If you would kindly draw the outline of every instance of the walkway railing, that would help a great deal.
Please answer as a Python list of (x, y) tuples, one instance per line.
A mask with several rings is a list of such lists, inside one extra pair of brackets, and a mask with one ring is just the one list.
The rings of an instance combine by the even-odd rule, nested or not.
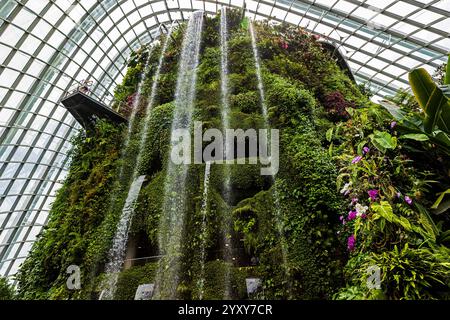
[(101, 98), (95, 91), (92, 90), (93, 80), (83, 80), (79, 82), (78, 81), (71, 85), (62, 98), (64, 98), (73, 94), (80, 92), (86, 95), (90, 96), (99, 102), (112, 109), (117, 112), (125, 102), (115, 100), (113, 96), (109, 93)]

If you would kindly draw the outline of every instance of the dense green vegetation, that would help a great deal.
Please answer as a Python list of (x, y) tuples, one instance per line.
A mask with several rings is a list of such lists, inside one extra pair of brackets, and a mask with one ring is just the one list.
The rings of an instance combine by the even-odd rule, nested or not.
[[(408, 131), (408, 119), (424, 119), (419, 104), (404, 91), (392, 99), (398, 106), (383, 107), (372, 103), (336, 64), (321, 46), (319, 40), (299, 28), (287, 25), (271, 26), (264, 22), (255, 24), (270, 127), (280, 129), (280, 170), (274, 181), (259, 175), (259, 167), (254, 165), (236, 165), (231, 167), (232, 198), (228, 203), (223, 198), (223, 168), (219, 165), (212, 166), (207, 222), (204, 299), (223, 299), (225, 273), (231, 268), (230, 283), (233, 298), (246, 298), (245, 277), (260, 277), (262, 281), (263, 299), (427, 299), (448, 297), (450, 282), (449, 216), (445, 193), (450, 189), (448, 152), (430, 132)], [(130, 184), (149, 94), (162, 45), (157, 43), (151, 50), (143, 48), (132, 54), (123, 83), (116, 90), (117, 108), (127, 117), (138, 98), (136, 123), (130, 135), (129, 143), (125, 143), (126, 128), (100, 121), (93, 131), (81, 132), (73, 142), (70, 172), (52, 207), (51, 219), (18, 274), (20, 299), (92, 299), (98, 296), (108, 251)], [(157, 255), (159, 223), (161, 216), (177, 70), (184, 27), (175, 30), (164, 58), (156, 101), (150, 115), (143, 160), (137, 170), (148, 177), (140, 193), (131, 225), (130, 239), (138, 239), (148, 255)], [(249, 32), (238, 11), (228, 11), (229, 43), (230, 124), (232, 128), (264, 128)], [(203, 128), (221, 128), (219, 18), (205, 18), (202, 39), (194, 118), (203, 122)], [(192, 165), (188, 174), (188, 201), (183, 236), (181, 279), (178, 292), (180, 298), (199, 299), (200, 249), (202, 238), (200, 234), (204, 165)], [(119, 275), (116, 299), (133, 299), (138, 284), (154, 282), (157, 263), (153, 261), (129, 267)], [(66, 285), (68, 265), (79, 265), (81, 270), (81, 290), (68, 290)], [(236, 261), (231, 265), (223, 261), (224, 236), (232, 239)], [(381, 270), (381, 288), (372, 290), (366, 285), (372, 265)], [(142, 97), (136, 97), (137, 85), (145, 71), (146, 75)], [(223, 224), (231, 222), (231, 234), (223, 234)], [(446, 119), (442, 119), (435, 125), (442, 126)]]
[[(450, 124), (448, 120), (440, 118), (438, 123), (427, 126), (433, 110), (442, 116), (448, 112), (450, 105), (435, 84), (431, 95), (441, 94), (437, 104), (418, 88), (418, 83), (426, 83), (433, 88), (431, 77), (423, 70), (411, 71), (410, 79), (415, 95), (415, 99), (403, 91), (391, 99), (395, 104), (383, 103), (384, 107), (374, 106), (352, 111), (350, 120), (339, 124), (327, 132), (330, 149), (341, 168), (338, 183), (344, 196), (348, 199), (350, 212), (341, 216), (343, 225), (340, 232), (351, 253), (345, 270), (347, 286), (335, 296), (344, 299), (424, 299), (449, 298), (450, 264), (448, 202), (441, 204), (449, 185), (449, 161), (445, 137), (446, 133), (435, 127)], [(367, 287), (368, 270), (372, 265), (380, 269), (382, 283), (378, 291)], [(424, 104), (423, 99), (431, 100)]]
[(114, 222), (116, 218), (107, 210), (110, 203), (109, 192), (113, 188), (118, 156), (120, 151), (117, 142), (121, 139), (123, 128), (114, 126), (105, 122), (98, 122), (95, 132), (81, 133), (73, 140), (74, 147), (72, 151), (70, 172), (58, 194), (52, 208), (52, 219), (44, 229), (28, 258), (22, 266), (17, 278), (20, 284), (19, 297), (32, 299), (70, 297), (73, 293), (77, 297), (78, 292), (71, 292), (66, 290), (67, 268), (71, 265), (79, 265), (83, 273), (82, 279), (89, 279), (91, 272), (95, 272), (97, 263), (102, 260), (109, 247), (108, 239), (111, 239), (114, 233)]
[(0, 300), (11, 300), (15, 298), (15, 292), (13, 287), (8, 281), (6, 278), (0, 277)]

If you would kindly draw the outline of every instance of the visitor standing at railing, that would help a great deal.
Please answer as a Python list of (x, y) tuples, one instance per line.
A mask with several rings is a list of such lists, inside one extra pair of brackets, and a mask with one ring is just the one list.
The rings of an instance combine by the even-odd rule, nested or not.
[(78, 88), (79, 91), (83, 93), (88, 94), (90, 90), (90, 86), (92, 85), (92, 80), (83, 80), (80, 82), (80, 86)]

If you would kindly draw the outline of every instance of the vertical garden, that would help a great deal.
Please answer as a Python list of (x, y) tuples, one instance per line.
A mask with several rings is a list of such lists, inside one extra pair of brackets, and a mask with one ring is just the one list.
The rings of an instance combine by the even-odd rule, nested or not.
[[(117, 125), (101, 120), (91, 129), (81, 131), (73, 141), (69, 173), (52, 206), (50, 220), (17, 275), (19, 299), (98, 299), (106, 291), (109, 299), (133, 299), (139, 284), (155, 283), (155, 299), (247, 299), (246, 278), (261, 278), (260, 289), (253, 299), (448, 299), (450, 292), (450, 160), (450, 111), (448, 87), (450, 71), (433, 80), (424, 70), (412, 71), (410, 78), (414, 95), (402, 92), (379, 105), (370, 101), (370, 92), (355, 84), (321, 44), (321, 39), (291, 25), (275, 25), (247, 20), (240, 10), (222, 10), (215, 18), (196, 13), (188, 23), (171, 26), (159, 42), (132, 53), (124, 81), (115, 89), (116, 109), (128, 119), (128, 125)], [(221, 164), (209, 163), (174, 166), (170, 160), (174, 129), (184, 127), (193, 131), (194, 120), (202, 122), (202, 129), (279, 129), (279, 171), (271, 176), (260, 175), (261, 164), (246, 155), (246, 164)], [(69, 289), (67, 267), (77, 265), (81, 273), (81, 287), (75, 290)], [(378, 271), (380, 284), (367, 285)]]

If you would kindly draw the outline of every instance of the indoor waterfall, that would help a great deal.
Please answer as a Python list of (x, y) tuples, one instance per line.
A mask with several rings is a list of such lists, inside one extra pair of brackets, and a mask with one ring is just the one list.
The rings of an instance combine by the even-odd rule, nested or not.
[(128, 238), (129, 224), (131, 220), (135, 204), (145, 178), (144, 174), (136, 178), (131, 185), (128, 194), (116, 232), (110, 252), (109, 251), (110, 260), (106, 266), (105, 270), (107, 277), (106, 287), (102, 293), (100, 300), (108, 300), (113, 299), (116, 287), (118, 273), (122, 270), (127, 243)]
[[(273, 188), (273, 192), (275, 215), (275, 219), (277, 231), (280, 237), (281, 249), (282, 252), (283, 266), (285, 272), (286, 280), (289, 287), (289, 272), (287, 260), (288, 253), (287, 244), (284, 234), (284, 216), (280, 204), (279, 194), (276, 185), (276, 177), (272, 173), (271, 177)], [(265, 98), (264, 86), (261, 73), (261, 68), (259, 58), (258, 48), (257, 48), (255, 31), (253, 27), (253, 22), (249, 21), (249, 26), (256, 73), (258, 85), (258, 89), (260, 100), (262, 113), (264, 118), (265, 126), (268, 130), (270, 126)], [(263, 155), (262, 152), (267, 148), (262, 148), (259, 152), (260, 157), (269, 155)], [(268, 136), (263, 137), (267, 144), (270, 141)]]
[[(141, 162), (146, 143), (146, 139), (148, 128), (148, 124), (153, 106), (154, 100), (158, 86), (161, 68), (173, 28), (173, 23), (167, 34), (161, 50), (157, 68), (155, 73), (147, 106), (145, 112), (143, 127), (139, 144), (139, 150), (137, 156), (136, 165), (133, 170), (132, 179), (133, 182), (130, 187), (128, 192), (128, 196), (122, 211), (120, 219), (118, 223), (112, 246), (109, 253), (109, 261), (105, 268), (107, 275), (106, 287), (100, 299), (113, 299), (115, 291), (117, 279), (116, 274), (122, 270), (126, 252), (126, 247), (128, 239), (128, 235), (134, 210), (134, 205), (145, 178), (145, 175), (138, 176)], [(135, 116), (136, 112), (134, 107), (133, 111)]]
[(249, 22), (249, 27), (251, 38), (252, 47), (256, 72), (258, 87), (258, 91), (260, 99), (262, 113), (267, 126), (268, 126), (268, 117), (267, 108), (266, 104), (265, 99), (264, 87), (262, 79), (260, 62), (259, 59), (259, 55), (257, 47), (256, 40), (255, 32), (254, 30), (252, 21)]
[[(133, 177), (126, 174), (126, 167), (136, 163), (137, 158), (136, 154), (130, 152), (129, 147), (130, 142), (136, 122), (136, 117), (139, 106), (143, 96), (142, 93), (145, 81), (146, 81), (150, 58), (153, 48), (149, 47), (148, 55), (137, 87), (137, 93), (133, 101), (125, 138), (121, 151), (120, 158), (122, 162), (118, 170), (116, 182), (110, 195), (109, 200), (108, 212), (112, 212), (117, 204), (118, 195), (122, 192), (127, 189), (132, 180)], [(109, 275), (109, 278), (105, 281), (104, 286), (107, 288), (101, 298), (114, 298), (110, 295), (111, 291), (111, 284), (116, 282), (115, 275)], [(95, 267), (91, 272), (90, 278), (94, 278), (97, 271)], [(117, 239), (113, 239), (113, 247), (115, 244)], [(111, 251), (108, 256), (111, 262)]]
[[(149, 48), (148, 55), (142, 74), (138, 86), (136, 96), (133, 101), (132, 107), (130, 115), (128, 122), (127, 132), (126, 136), (122, 150), (124, 150), (123, 154), (125, 154), (130, 141), (131, 135), (134, 128), (135, 120), (136, 120), (136, 116), (142, 97), (143, 85), (146, 80), (149, 62), (153, 48)], [(121, 175), (123, 171), (123, 165), (121, 168)]]
[[(221, 83), (222, 125), (225, 133), (225, 130), (230, 128), (229, 120), (230, 116), (229, 97), (228, 72), (228, 33), (227, 22), (226, 7), (221, 7), (220, 24), (220, 36), (221, 58), (221, 72), (220, 79)], [(231, 227), (232, 222), (231, 221), (230, 212), (226, 212), (222, 224), (222, 232), (224, 243), (223, 254), (224, 260), (227, 264), (224, 280), (224, 288), (225, 286), (224, 299), (230, 299), (230, 278), (232, 259)], [(234, 161), (234, 148), (230, 147), (233, 145), (227, 135), (225, 135), (224, 156), (225, 161), (223, 169), (224, 170), (223, 197), (226, 203), (230, 203), (231, 197), (230, 165), (227, 161)]]
[(161, 218), (158, 237), (159, 242), (160, 254), (165, 256), (161, 259), (156, 276), (155, 291), (155, 299), (166, 299), (175, 298), (179, 279), (183, 227), (186, 211), (186, 204), (187, 190), (186, 181), (189, 165), (183, 164), (176, 164), (171, 160), (171, 155), (178, 141), (175, 133), (177, 129), (190, 129), (192, 124), (192, 115), (194, 107), (195, 93), (197, 76), (203, 20), (203, 11), (195, 11), (190, 18), (184, 36), (179, 64), (175, 98), (175, 107), (172, 121), (171, 134), (171, 144), (169, 150), (169, 157), (166, 172), (164, 191), (163, 214)]
[[(450, 298), (450, 108), (446, 85), (450, 86), (450, 60), (449, 53), (450, 9), (441, 1), (335, 1), (326, 6), (326, 1), (34, 1), (0, 0), (0, 305), (50, 300), (90, 300), (109, 309), (129, 313), (122, 301), (134, 301), (152, 315), (199, 319), (221, 314), (287, 318), (290, 311), (283, 301), (385, 300), (446, 300)], [(360, 18), (360, 12), (372, 15), (371, 21)], [(375, 34), (370, 29), (373, 21), (380, 25)]]
[(139, 148), (137, 163), (134, 175), (137, 176), (141, 167), (144, 148), (145, 150), (147, 136), (149, 127), (149, 123), (152, 112), (151, 111), (154, 106), (154, 102), (157, 91), (160, 78), (161, 70), (164, 59), (164, 56), (167, 50), (168, 44), (171, 38), (172, 33), (174, 24), (172, 23), (167, 34), (162, 47), (160, 56), (159, 57), (158, 64), (152, 84), (150, 95), (147, 106), (146, 111), (143, 129), (141, 134), (141, 138)]

